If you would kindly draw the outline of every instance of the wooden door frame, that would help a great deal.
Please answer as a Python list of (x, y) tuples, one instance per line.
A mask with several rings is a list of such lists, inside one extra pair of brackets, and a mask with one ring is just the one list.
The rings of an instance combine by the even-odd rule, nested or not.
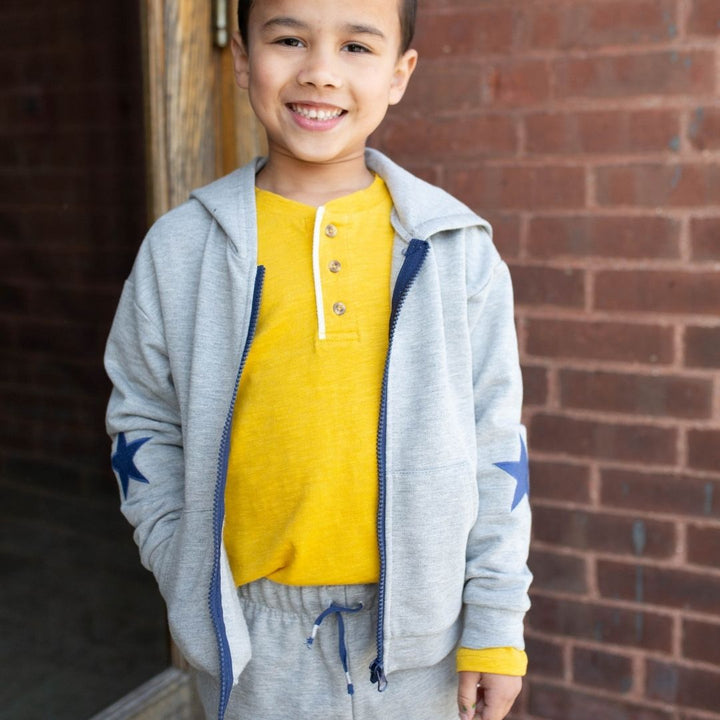
[[(149, 214), (152, 220), (184, 201), (191, 190), (207, 183), (264, 152), (264, 133), (251, 111), (246, 94), (236, 89), (233, 78), (231, 53), (228, 46), (218, 47), (213, 26), (217, 21), (217, 0), (140, 0), (143, 54), (148, 202)], [(236, 0), (227, 1), (227, 26), (234, 29)]]

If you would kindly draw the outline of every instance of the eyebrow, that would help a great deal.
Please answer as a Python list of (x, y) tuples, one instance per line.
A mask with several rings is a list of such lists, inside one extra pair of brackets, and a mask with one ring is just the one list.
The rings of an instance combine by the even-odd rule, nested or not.
[[(288, 16), (279, 16), (270, 19), (262, 25), (262, 31), (267, 31), (277, 27), (282, 27), (296, 29), (308, 30), (310, 26), (299, 19)], [(371, 25), (356, 23), (348, 23), (342, 27), (344, 31), (351, 34), (371, 35), (382, 39), (386, 39), (385, 34), (379, 29)]]
[(301, 22), (301, 21), (291, 17), (280, 16), (272, 18), (263, 24), (262, 29), (264, 31), (270, 30), (276, 27), (284, 27), (300, 29), (307, 29), (308, 27), (306, 23)]
[(385, 34), (379, 29), (371, 25), (357, 24), (350, 23), (345, 25), (344, 29), (351, 34), (369, 34), (385, 40)]

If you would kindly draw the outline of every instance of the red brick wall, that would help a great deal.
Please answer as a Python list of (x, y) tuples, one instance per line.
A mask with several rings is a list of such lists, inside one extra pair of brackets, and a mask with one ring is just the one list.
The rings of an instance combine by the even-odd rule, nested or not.
[(24, 2), (3, 0), (0, 10), (0, 24), (4, 29), (0, 60), (0, 374), (0, 475), (27, 484), (35, 483), (72, 494), (85, 487), (91, 495), (101, 485), (112, 493), (103, 415), (109, 388), (102, 369), (102, 350), (120, 290), (146, 225), (145, 214), (142, 109), (138, 8), (136, 3), (77, 0)]
[(514, 717), (520, 720), (717, 720), (720, 716), (720, 270), (720, 2), (716, 0), (422, 0), (417, 42), (422, 59), (404, 104), (392, 112), (375, 142), (416, 172), (446, 187), (494, 222), (497, 244), (511, 265), (516, 290), (518, 326), (526, 384), (526, 416), (532, 460), (531, 487), (535, 518), (531, 565), (536, 577), (528, 633), (531, 668), (525, 693)]

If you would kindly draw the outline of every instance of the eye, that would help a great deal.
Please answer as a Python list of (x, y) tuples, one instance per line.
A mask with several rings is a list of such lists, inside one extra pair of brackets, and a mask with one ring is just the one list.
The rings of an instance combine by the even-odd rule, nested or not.
[(294, 37), (285, 37), (274, 41), (276, 44), (287, 47), (302, 47), (304, 46), (303, 42), (299, 39)]
[(370, 49), (365, 46), (358, 43), (349, 43), (344, 46), (344, 50), (351, 53), (371, 53)]

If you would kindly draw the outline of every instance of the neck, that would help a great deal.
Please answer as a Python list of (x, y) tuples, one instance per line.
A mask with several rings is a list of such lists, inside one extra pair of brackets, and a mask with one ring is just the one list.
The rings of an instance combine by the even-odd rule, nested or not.
[(366, 188), (373, 182), (373, 175), (365, 165), (364, 154), (336, 163), (321, 164), (303, 161), (298, 159), (271, 153), (267, 163), (258, 174), (256, 182), (258, 187), (298, 202), (316, 207), (324, 204), (336, 198), (345, 196)]

